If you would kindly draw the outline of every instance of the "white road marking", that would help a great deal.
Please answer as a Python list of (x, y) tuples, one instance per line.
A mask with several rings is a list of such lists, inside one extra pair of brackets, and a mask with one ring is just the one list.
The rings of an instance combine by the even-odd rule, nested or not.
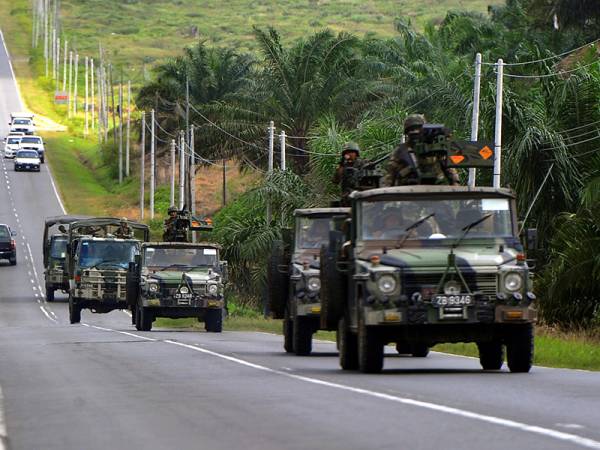
[(581, 429), (586, 428), (582, 425), (569, 423), (556, 423), (555, 425), (562, 428), (573, 429)]
[(25, 104), (22, 98), (18, 84), (17, 79), (14, 72), (11, 59), (10, 54), (6, 45), (2, 31), (0, 29), (0, 40), (1, 40), (4, 47), (5, 52), (8, 57), (7, 59), (8, 63), (12, 76), (12, 78), (15, 84), (18, 97), (20, 103), (21, 111), (22, 109)]
[(3, 391), (0, 385), (0, 450), (7, 450), (7, 443), (6, 445), (7, 438), (7, 432), (5, 419), (3, 406), (4, 404), (4, 400)]
[(50, 320), (55, 323), (58, 321), (52, 317), (51, 316), (47, 310), (45, 309), (43, 305), (39, 305), (40, 309), (46, 317)]
[[(181, 347), (212, 356), (244, 366), (265, 372), (282, 376), (308, 383), (340, 390), (379, 399), (407, 405), (474, 420), (538, 435), (574, 444), (582, 447), (600, 450), (600, 442), (582, 436), (533, 425), (523, 423), (499, 417), (487, 415), (461, 409), (378, 392), (300, 375), (274, 369), (200, 347), (171, 340), (163, 340), (162, 342)], [(141, 335), (90, 325), (85, 325), (99, 330), (118, 333), (146, 340), (158, 341)]]

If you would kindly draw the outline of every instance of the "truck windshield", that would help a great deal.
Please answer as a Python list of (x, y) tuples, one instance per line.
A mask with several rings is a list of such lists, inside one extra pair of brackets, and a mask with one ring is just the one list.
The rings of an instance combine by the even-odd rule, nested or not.
[[(463, 228), (486, 215), (491, 214), (489, 218), (471, 229), (466, 238), (507, 238), (513, 235), (512, 217), (509, 200), (505, 198), (467, 198), (453, 200), (445, 199), (436, 200), (366, 201), (360, 204), (360, 237), (364, 240), (392, 240), (403, 239), (410, 240), (433, 239), (459, 239), (463, 233)], [(417, 223), (408, 233), (404, 230)], [(420, 224), (419, 220), (430, 216)]]
[(20, 125), (28, 125), (32, 122), (31, 121), (30, 119), (15, 119), (13, 122), (13, 124)]
[(38, 152), (36, 151), (19, 151), (17, 154), (17, 158), (38, 158), (39, 156)]
[(200, 248), (175, 248), (153, 247), (146, 247), (144, 255), (144, 264), (148, 267), (155, 267), (164, 268), (172, 266), (198, 267), (205, 266), (214, 266), (217, 262), (217, 249), (208, 247)]
[(21, 140), (21, 138), (8, 138), (7, 143), (8, 144), (12, 145), (19, 144)]
[(67, 238), (57, 238), (52, 240), (50, 251), (51, 258), (58, 259), (64, 259), (66, 256)]
[(321, 248), (321, 246), (329, 242), (329, 233), (334, 227), (334, 218), (320, 218), (302, 217), (298, 219), (297, 229), (298, 235), (298, 248), (307, 249)]
[(10, 234), (9, 229), (5, 226), (0, 226), (0, 239), (5, 239), (11, 237)]
[(21, 140), (21, 144), (41, 144), (41, 138), (37, 137), (23, 137)]
[(128, 268), (129, 262), (133, 262), (135, 256), (138, 252), (138, 243), (134, 242), (95, 241), (84, 240), (79, 247), (79, 266), (85, 268), (105, 266), (117, 266), (123, 269)]

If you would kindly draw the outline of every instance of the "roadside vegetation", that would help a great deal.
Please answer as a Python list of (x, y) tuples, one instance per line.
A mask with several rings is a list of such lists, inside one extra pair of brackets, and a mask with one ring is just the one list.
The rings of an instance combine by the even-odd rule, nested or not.
[[(239, 3), (228, 8), (237, 18), (217, 14), (208, 2), (181, 0), (171, 15), (159, 13), (169, 2), (85, 2), (62, 2), (63, 26), (81, 49), (93, 54), (101, 37), (104, 47), (115, 49), (111, 57), (118, 64), (126, 61), (137, 89), (137, 110), (154, 108), (164, 133), (175, 134), (182, 128), (186, 78), (190, 82), (191, 120), (198, 125), (195, 146), (209, 162), (235, 160), (242, 172), (254, 176), (215, 217), (215, 237), (222, 245), (231, 269), (235, 313), (231, 313), (230, 327), (271, 329), (280, 323), (260, 318), (265, 288), (265, 262), (273, 242), (291, 222), (291, 210), (301, 207), (326, 206), (338, 193), (330, 178), (342, 144), (348, 140), (358, 141), (367, 159), (389, 154), (399, 140), (405, 115), (423, 111), (430, 122), (446, 123), (460, 139), (470, 136), (474, 53), (483, 53), (480, 140), (494, 141), (495, 75), (492, 64), (498, 57), (511, 64), (505, 68), (504, 101), (503, 182), (517, 191), (521, 215), (530, 210), (526, 226), (538, 228), (540, 251), (536, 252), (536, 287), (543, 324), (537, 340), (536, 364), (598, 369), (600, 310), (600, 158), (597, 147), (600, 136), (600, 71), (598, 43), (582, 47), (600, 37), (600, 13), (588, 2), (573, 10), (567, 0), (510, 0), (487, 11), (485, 2), (472, 2), (475, 9), (441, 15), (432, 7), (423, 15), (415, 14), (417, 2), (407, 1), (399, 8), (390, 2), (360, 2), (363, 17), (351, 18), (353, 1), (342, 11), (337, 2), (319, 1), (272, 6), (267, 2)], [(66, 120), (62, 109), (45, 100), (36, 104), (40, 112), (69, 125), (71, 135), (49, 136), (49, 147), (58, 149), (49, 158), (69, 207), (75, 203), (69, 197), (75, 188), (89, 201), (89, 211), (104, 211), (117, 201), (131, 210), (137, 201), (137, 180), (115, 188), (114, 159), (105, 159), (115, 148), (100, 150), (93, 140), (81, 140), (81, 118)], [(29, 105), (37, 95), (46, 99), (53, 86), (41, 76), (39, 51), (30, 54), (26, 2), (0, 0), (2, 24), (11, 51), (17, 56), (15, 66)], [(288, 171), (266, 176), (266, 128), (270, 119), (289, 136)], [(439, 346), (444, 351), (471, 354), (476, 350), (470, 345)], [(168, 204), (168, 191), (159, 188), (157, 209)], [(267, 199), (273, 204), (273, 222), (264, 223)], [(478, 171), (478, 184), (490, 184), (490, 174)], [(193, 27), (200, 22), (204, 27), (196, 36)], [(246, 7), (254, 13), (246, 16), (238, 13)], [(154, 12), (136, 15), (143, 6)]]

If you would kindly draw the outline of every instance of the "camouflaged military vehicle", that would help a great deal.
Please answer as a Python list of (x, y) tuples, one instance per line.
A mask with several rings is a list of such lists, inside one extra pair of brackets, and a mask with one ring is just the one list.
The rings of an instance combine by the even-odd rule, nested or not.
[(293, 352), (299, 355), (309, 355), (312, 349), (312, 336), (319, 329), (336, 329), (338, 324), (333, 328), (321, 325), (320, 316), (321, 311), (320, 290), (321, 285), (319, 264), (321, 247), (329, 241), (329, 235), (332, 230), (340, 229), (342, 222), (349, 217), (350, 208), (316, 208), (314, 209), (299, 209), (294, 212), (295, 220), (295, 231), (283, 241), (275, 241), (269, 264), (268, 276), (269, 280), (268, 298), (272, 316), (278, 319), (283, 319), (284, 349), (288, 352)]
[(482, 187), (472, 188), (458, 186), (407, 186), (376, 189), (352, 193), (352, 219), (345, 233), (332, 233), (326, 255), (321, 262), (321, 287), (327, 291), (323, 298), (322, 319), (332, 324), (338, 322), (337, 338), (342, 369), (359, 369), (364, 372), (379, 372), (383, 368), (385, 344), (396, 343), (400, 346), (429, 347), (441, 342), (475, 342), (478, 346), (481, 366), (486, 370), (498, 370), (503, 366), (505, 347), (508, 366), (511, 372), (529, 372), (533, 356), (533, 327), (537, 314), (530, 273), (517, 230), (515, 198), (511, 190)]
[(211, 332), (221, 332), (226, 304), (224, 293), (224, 287), (228, 280), (227, 262), (219, 259), (220, 246), (209, 243), (154, 242), (142, 244), (140, 257), (130, 265), (127, 277), (127, 301), (133, 315), (136, 328), (141, 331), (150, 331), (154, 320), (158, 317), (177, 318), (197, 317), (199, 321), (204, 322), (206, 331)]
[(79, 323), (81, 319), (81, 310), (86, 308), (95, 313), (106, 313), (116, 309), (127, 309), (126, 296), (126, 278), (130, 262), (134, 262), (135, 258), (140, 252), (140, 241), (147, 241), (149, 237), (149, 228), (144, 224), (127, 221), (131, 238), (116, 238), (123, 223), (123, 219), (109, 218), (92, 218), (71, 223), (68, 236), (66, 265), (69, 279), (69, 311), (70, 323)]
[(71, 223), (86, 218), (78, 216), (58, 216), (46, 218), (44, 226), (43, 247), (43, 254), (46, 300), (50, 302), (54, 301), (54, 297), (55, 291), (59, 290), (66, 293), (69, 289), (68, 274), (65, 262), (66, 258), (68, 237), (68, 228)]

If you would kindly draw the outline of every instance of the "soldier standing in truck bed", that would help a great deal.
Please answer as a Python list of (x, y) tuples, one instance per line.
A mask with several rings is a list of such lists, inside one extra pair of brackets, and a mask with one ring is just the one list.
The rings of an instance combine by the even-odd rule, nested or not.
[(425, 120), (424, 115), (412, 114), (407, 117), (404, 123), (404, 131), (406, 138), (406, 142), (399, 145), (392, 153), (383, 182), (383, 186), (395, 186), (425, 184), (435, 184), (458, 185), (459, 181), (458, 174), (455, 169), (447, 167), (446, 158), (438, 155), (419, 155), (414, 152), (415, 145), (420, 137)]
[(334, 174), (333, 183), (341, 185), (341, 206), (350, 206), (349, 196), (352, 191), (356, 190), (358, 186), (358, 171), (364, 166), (365, 162), (360, 157), (360, 147), (354, 142), (347, 142), (342, 149), (342, 156), (339, 164)]

